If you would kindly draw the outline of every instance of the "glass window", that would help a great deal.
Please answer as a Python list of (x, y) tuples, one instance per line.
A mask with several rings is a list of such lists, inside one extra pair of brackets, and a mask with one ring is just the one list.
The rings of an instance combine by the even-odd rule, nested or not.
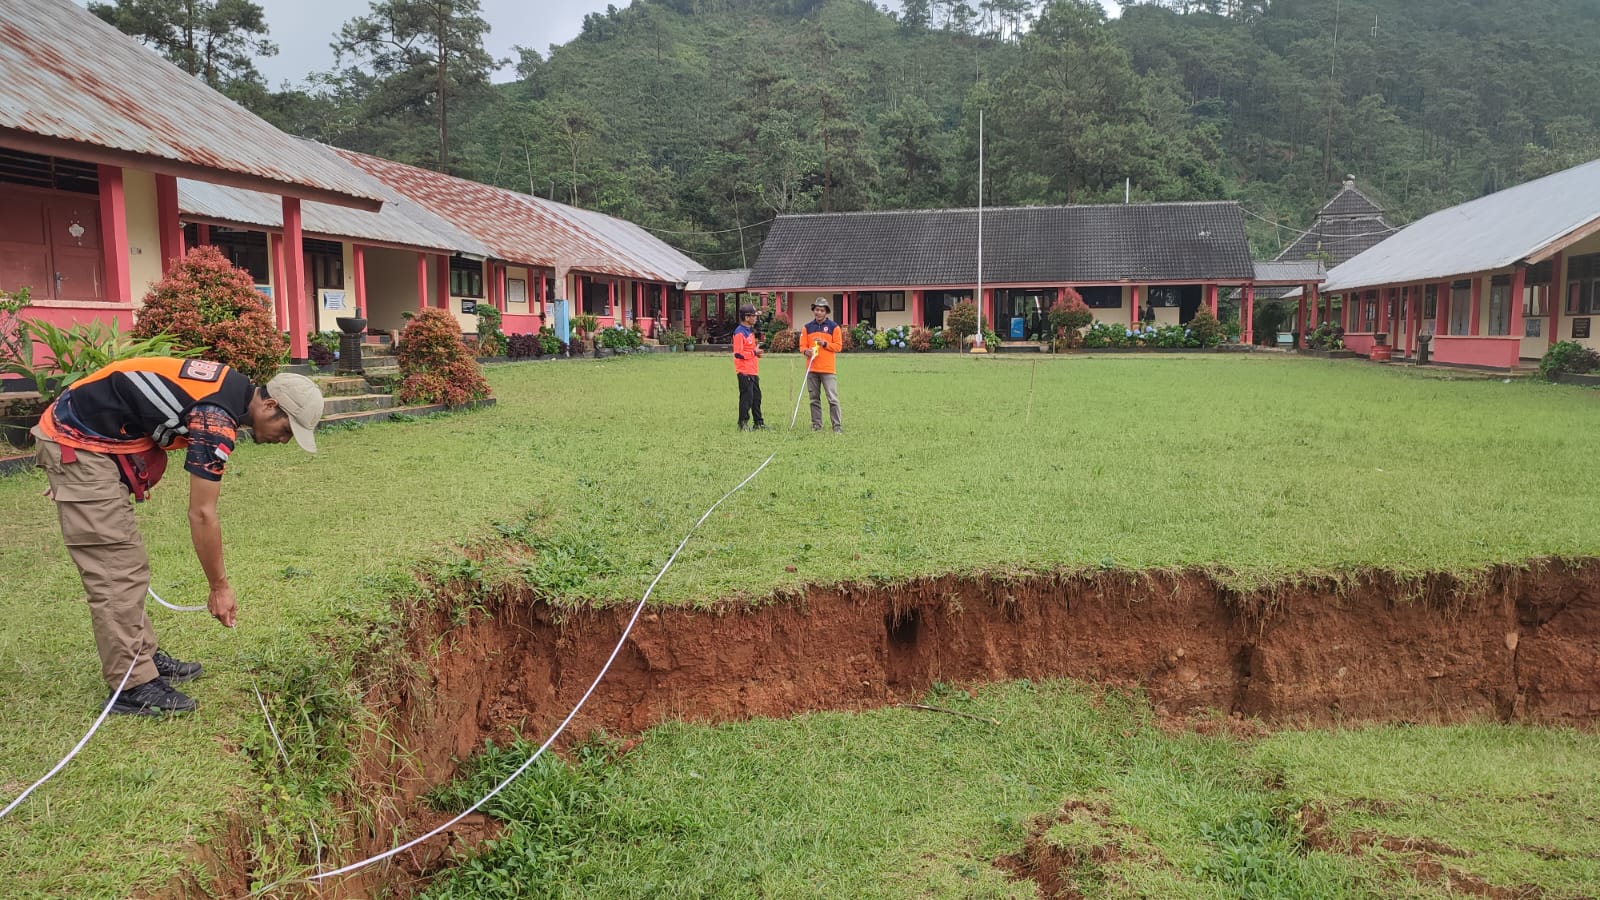
[(479, 262), (451, 257), (450, 262), (450, 287), (451, 295), (457, 297), (484, 298), (484, 290), (483, 264)]
[(1488, 325), (1487, 334), (1494, 336), (1504, 336), (1509, 334), (1510, 302), (1510, 275), (1500, 275), (1492, 278), (1489, 296)]
[(1430, 284), (1424, 287), (1423, 306), (1422, 319), (1437, 319), (1438, 289), (1437, 285)]

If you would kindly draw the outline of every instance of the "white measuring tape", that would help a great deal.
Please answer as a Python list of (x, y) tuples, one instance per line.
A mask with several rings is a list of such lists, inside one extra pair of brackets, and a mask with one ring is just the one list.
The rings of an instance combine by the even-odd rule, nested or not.
[[(757, 468), (709, 507), (688, 531), (651, 582), (635, 607), (617, 643), (591, 684), (573, 708), (529, 758), (485, 795), (461, 813), (435, 828), (401, 845), (381, 853), (336, 869), (301, 878), (282, 879), (253, 890), (247, 896), (255, 896), (281, 886), (313, 883), (353, 872), (392, 857), (446, 831), (479, 809), (519, 777), (549, 748), (576, 716), (599, 685), (619, 654), (653, 591), (697, 530), (720, 505), (757, 477), (775, 458), (778, 451), (774, 450)], [(801, 400), (806, 394), (804, 379), (797, 395), (790, 428), (785, 434), (785, 439), (792, 435)], [(810, 373), (811, 360), (807, 359), (806, 376)]]
[(63, 768), (87, 743), (106, 718), (139, 660), (136, 656), (129, 666), (117, 688), (111, 695), (101, 713), (89, 730), (71, 751), (48, 772), (3, 809), (0, 809), (0, 819), (9, 813), (37, 788)]

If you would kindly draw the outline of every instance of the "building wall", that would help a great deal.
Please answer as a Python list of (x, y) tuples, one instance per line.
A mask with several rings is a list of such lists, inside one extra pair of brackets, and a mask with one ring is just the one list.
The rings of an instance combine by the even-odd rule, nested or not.
[(134, 308), (142, 305), (143, 299), (153, 285), (161, 279), (161, 248), (158, 224), (155, 178), (152, 173), (131, 169), (124, 169), (124, 186), (127, 226), (130, 280)]
[(418, 300), (415, 252), (371, 247), (366, 250), (365, 269), (369, 329), (379, 329), (392, 332), (401, 328), (405, 322), (401, 313), (418, 310)]
[[(351, 317), (356, 315), (354, 249), (352, 242), (341, 242), (344, 287), (336, 289), (323, 289), (316, 292), (317, 296), (311, 299), (315, 306), (316, 315), (314, 329), (318, 331), (338, 331), (338, 326), (335, 320), (340, 317)], [(330, 292), (343, 295), (340, 299), (343, 308), (335, 310), (327, 308)], [(370, 250), (366, 262), (370, 266)]]
[[(1561, 323), (1556, 340), (1571, 340), (1593, 349), (1600, 350), (1600, 315), (1568, 314), (1565, 307), (1570, 269), (1566, 262), (1572, 257), (1600, 253), (1600, 235), (1594, 235), (1569, 248), (1563, 255), (1562, 275), (1558, 287), (1557, 296), (1552, 298), (1552, 302), (1558, 303), (1561, 311)], [(1590, 318), (1590, 338), (1573, 338), (1574, 318)], [(1537, 355), (1542, 355), (1547, 346)]]

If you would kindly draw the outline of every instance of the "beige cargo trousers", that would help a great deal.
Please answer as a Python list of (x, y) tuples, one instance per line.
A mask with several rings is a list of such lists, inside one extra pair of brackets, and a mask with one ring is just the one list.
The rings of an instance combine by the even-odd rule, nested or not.
[(35, 427), (36, 463), (46, 474), (68, 552), (79, 571), (88, 599), (92, 626), (102, 666), (102, 676), (110, 689), (115, 690), (132, 664), (125, 691), (155, 679), (158, 675), (153, 659), (157, 644), (154, 630), (145, 610), (145, 598), (150, 580), (149, 562), (135, 518), (129, 490), (120, 478), (117, 463), (108, 455), (76, 449), (74, 462), (63, 462), (61, 446), (45, 437)]

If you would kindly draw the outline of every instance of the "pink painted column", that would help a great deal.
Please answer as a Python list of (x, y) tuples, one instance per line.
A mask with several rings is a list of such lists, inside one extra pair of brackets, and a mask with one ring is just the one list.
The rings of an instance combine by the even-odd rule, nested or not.
[(664, 283), (660, 287), (660, 291), (661, 295), (660, 300), (661, 319), (670, 326), (670, 316), (668, 310), (670, 299), (670, 295), (669, 286)]
[(982, 302), (982, 320), (980, 324), (980, 330), (995, 331), (994, 317), (994, 291), (991, 287), (983, 290)]
[(1133, 284), (1130, 290), (1130, 322), (1135, 328), (1140, 320), (1141, 286), (1137, 284)]
[(614, 318), (618, 315), (617, 283), (614, 279), (607, 282), (607, 296), (608, 302), (607, 309), (610, 316)]
[(1411, 285), (1404, 288), (1405, 295), (1408, 299), (1407, 306), (1407, 356), (1415, 356), (1417, 344), (1417, 337), (1420, 332), (1420, 323), (1422, 308), (1422, 301), (1423, 285)]
[(210, 225), (205, 223), (197, 223), (197, 246), (207, 246), (211, 245)]
[(290, 328), (291, 359), (308, 359), (307, 310), (304, 251), (300, 200), (296, 197), (284, 196), (282, 200), (283, 211), (285, 278), (285, 301), (288, 307), (288, 320)]
[(1298, 346), (1303, 347), (1307, 330), (1306, 326), (1307, 318), (1308, 295), (1311, 290), (1311, 285), (1302, 285), (1301, 295), (1297, 306), (1296, 327)]
[(911, 317), (913, 327), (922, 327), (923, 319), (923, 315), (924, 291), (920, 290), (912, 290)]
[(1477, 275), (1473, 275), (1471, 280), (1469, 314), (1470, 318), (1468, 335), (1475, 336), (1480, 334), (1481, 295), (1482, 279)]
[(1244, 343), (1252, 346), (1254, 337), (1253, 324), (1254, 300), (1254, 283), (1248, 283), (1243, 287), (1244, 301), (1244, 320), (1243, 325)]
[(365, 270), (365, 246), (355, 243), (352, 248), (354, 272), (354, 284), (356, 313), (357, 317), (365, 318), (367, 313)]
[(1435, 286), (1437, 294), (1435, 321), (1435, 336), (1448, 336), (1449, 332), (1450, 310), (1450, 289), (1449, 282), (1440, 282)]
[(683, 306), (682, 329), (687, 334), (692, 333), (691, 308), (691, 294), (686, 290), (683, 295)]
[(1551, 280), (1547, 296), (1547, 306), (1549, 310), (1549, 325), (1547, 346), (1556, 343), (1559, 339), (1561, 317), (1564, 300), (1564, 251), (1559, 251), (1551, 258)]
[(278, 330), (287, 333), (289, 329), (288, 320), (288, 312), (285, 285), (287, 276), (284, 259), (284, 249), (282, 236), (268, 233), (268, 238), (271, 257), (273, 285), (274, 321)]
[[(1524, 323), (1523, 300), (1526, 284), (1527, 267), (1519, 265), (1514, 268), (1510, 288), (1508, 326), (1508, 335), (1520, 338), (1524, 336)], [(1520, 359), (1520, 352), (1515, 352), (1512, 357), (1513, 361)]]
[(99, 165), (98, 170), (102, 260), (106, 287), (106, 299), (119, 303), (132, 303), (132, 296), (125, 192), (122, 167)]
[(1205, 286), (1206, 296), (1206, 304), (1213, 317), (1216, 317), (1218, 313), (1219, 293), (1219, 285), (1215, 283), (1210, 283)]
[(155, 175), (159, 242), (161, 257), (161, 271), (163, 275), (169, 274), (177, 260), (181, 259), (184, 254), (182, 225), (179, 210), (177, 180), (173, 175)]
[(451, 293), (450, 288), (450, 279), (449, 256), (439, 253), (435, 258), (436, 264), (435, 278), (439, 309), (449, 309)]
[(417, 274), (418, 310), (426, 309), (428, 305), (427, 260), (427, 255), (421, 252), (417, 253)]

